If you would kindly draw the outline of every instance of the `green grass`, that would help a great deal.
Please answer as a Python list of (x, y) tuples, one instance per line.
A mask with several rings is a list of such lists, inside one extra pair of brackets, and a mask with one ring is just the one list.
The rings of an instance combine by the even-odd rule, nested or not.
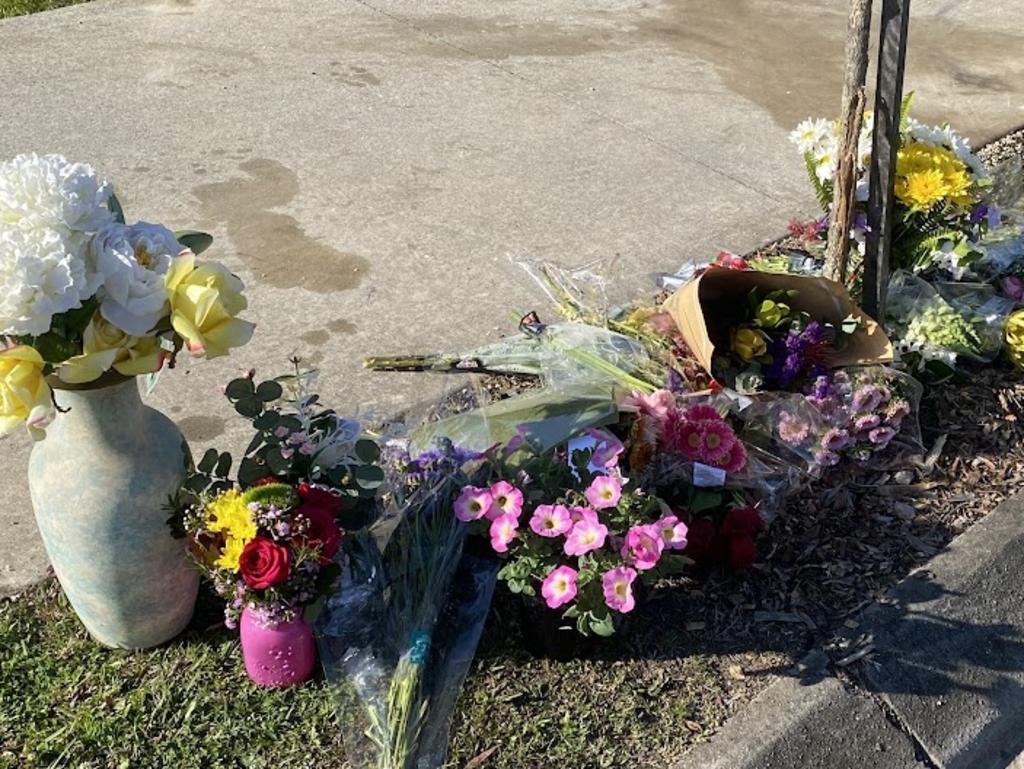
[(89, 0), (0, 0), (0, 19), (29, 14), (79, 4)]
[[(193, 626), (180, 638), (158, 649), (134, 653), (105, 650), (90, 640), (53, 579), (0, 606), (0, 769), (55, 767), (80, 769), (217, 768), (328, 769), (346, 767), (343, 742), (326, 685), (320, 680), (282, 691), (266, 691), (251, 684), (244, 674), (236, 634), (216, 625), (220, 610), (213, 596), (202, 595)], [(745, 662), (748, 672), (767, 659), (744, 660), (704, 646), (680, 629), (686, 620), (658, 601), (637, 617), (634, 630), (603, 642), (585, 657), (561, 663), (526, 653), (515, 606), (507, 595), (498, 598), (453, 719), (450, 767), (461, 767), (486, 753), (474, 766), (484, 769), (548, 769), (552, 766), (668, 768), (685, 748), (719, 726), (728, 713), (728, 700), (737, 695), (723, 671), (728, 663)], [(680, 593), (678, 606), (689, 605)]]

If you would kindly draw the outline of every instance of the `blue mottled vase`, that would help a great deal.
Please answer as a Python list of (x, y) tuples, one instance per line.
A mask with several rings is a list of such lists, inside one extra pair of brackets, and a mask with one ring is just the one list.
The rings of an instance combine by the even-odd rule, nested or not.
[(90, 634), (100, 643), (112, 647), (136, 649), (156, 646), (180, 634), (191, 618), (198, 590), (198, 575), (187, 559), (185, 540), (174, 539), (166, 522), (169, 514), (165, 506), (186, 475), (187, 445), (172, 420), (142, 403), (135, 379), (116, 378), (111, 385), (81, 389), (59, 389), (55, 394), (61, 412), (47, 430), (47, 437), (33, 446), (29, 466), (29, 484), (38, 527), (55, 572), (68, 599)]

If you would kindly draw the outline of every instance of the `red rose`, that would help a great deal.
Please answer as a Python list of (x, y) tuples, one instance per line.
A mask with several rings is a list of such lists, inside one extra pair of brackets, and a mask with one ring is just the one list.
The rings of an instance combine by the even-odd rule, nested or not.
[(729, 562), (732, 568), (737, 571), (742, 571), (749, 567), (757, 560), (758, 554), (757, 546), (751, 537), (747, 536), (740, 536), (731, 540), (728, 545), (728, 556)]
[(326, 509), (308, 503), (299, 506), (295, 511), (296, 514), (304, 516), (310, 521), (310, 525), (305, 535), (305, 543), (310, 547), (320, 547), (321, 564), (330, 562), (340, 546), (341, 538), (341, 532), (335, 521), (333, 513)]
[(256, 480), (250, 484), (250, 487), (259, 487), (272, 484), (277, 484), (281, 482), (281, 479), (273, 475), (268, 475)]
[(722, 525), (722, 534), (730, 538), (743, 537), (751, 538), (759, 529), (761, 525), (760, 515), (754, 507), (748, 506), (741, 508), (733, 508), (726, 513)]
[(254, 589), (263, 589), (285, 581), (289, 576), (291, 559), (289, 550), (264, 537), (256, 537), (245, 546), (239, 558), (240, 572), (247, 586)]
[(341, 507), (341, 498), (336, 494), (325, 488), (314, 486), (305, 482), (301, 482), (298, 487), (298, 493), (301, 500), (308, 506), (320, 508), (325, 510), (330, 513), (332, 517), (337, 515)]

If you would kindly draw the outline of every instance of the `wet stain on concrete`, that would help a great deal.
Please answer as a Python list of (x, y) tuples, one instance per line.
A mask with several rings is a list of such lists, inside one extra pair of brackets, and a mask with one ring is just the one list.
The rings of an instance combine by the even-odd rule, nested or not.
[(223, 418), (212, 416), (197, 416), (185, 417), (177, 421), (178, 427), (189, 442), (200, 443), (207, 443), (222, 435), (225, 431), (226, 423)]
[(315, 329), (301, 334), (299, 338), (308, 344), (317, 346), (325, 344), (330, 339), (330, 333), (325, 329)]
[(350, 334), (356, 331), (356, 325), (344, 319), (339, 318), (331, 321), (327, 324), (327, 328), (330, 332), (340, 334)]
[[(508, 16), (476, 18), (444, 13), (411, 18), (417, 28), (452, 44), (444, 47), (426, 38), (420, 53), (443, 58), (463, 58), (468, 54), (495, 60), (523, 57), (567, 57), (665, 46), (685, 59), (710, 65), (727, 89), (766, 110), (777, 124), (788, 129), (807, 116), (830, 116), (839, 110), (847, 20), (845, 3), (823, 8), (822, 4), (759, 0), (670, 0), (642, 6), (635, 11), (594, 11), (586, 23), (522, 22)], [(1024, 102), (1024, 59), (1009, 54), (1024, 48), (1024, 35), (1003, 31), (952, 26), (948, 20), (923, 15), (911, 24), (906, 87), (927, 89), (931, 101), (918, 100), (916, 116), (931, 123), (950, 119), (950, 90), (969, 94), (1016, 93)], [(992, 130), (988, 115), (976, 115), (966, 106), (956, 114), (956, 124), (966, 133), (986, 137)], [(689, 88), (683, 77), (673, 93), (684, 100)], [(957, 58), (970, 65), (957, 67)], [(871, 31), (874, 45), (877, 22)]]
[(330, 62), (330, 67), (329, 76), (333, 79), (346, 85), (356, 87), (377, 86), (381, 84), (380, 78), (364, 67), (351, 65), (347, 66), (339, 62)]
[(260, 280), (278, 288), (302, 288), (319, 294), (354, 289), (369, 272), (369, 262), (363, 257), (339, 250), (309, 236), (294, 217), (271, 211), (292, 202), (298, 192), (298, 178), (294, 172), (274, 160), (256, 158), (241, 163), (239, 168), (246, 175), (225, 181), (196, 186), (192, 191), (200, 203), (200, 214), (203, 220), (223, 224), (240, 257)]

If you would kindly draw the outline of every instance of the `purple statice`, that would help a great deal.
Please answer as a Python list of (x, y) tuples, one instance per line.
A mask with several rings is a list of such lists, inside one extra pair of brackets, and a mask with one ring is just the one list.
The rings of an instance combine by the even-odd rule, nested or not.
[(422, 485), (431, 485), (442, 479), (459, 471), (468, 463), (480, 458), (482, 454), (459, 447), (447, 438), (437, 438), (435, 448), (412, 456), (407, 447), (396, 443), (387, 445), (383, 453), (384, 461), (402, 475), (404, 484), (410, 487)]
[(988, 205), (984, 203), (979, 203), (972, 211), (970, 215), (969, 221), (971, 225), (976, 225), (988, 218), (989, 209)]
[(772, 340), (767, 347), (773, 361), (766, 370), (766, 378), (773, 389), (786, 389), (798, 378), (806, 374), (816, 378), (824, 374), (827, 370), (824, 365), (827, 348), (828, 331), (817, 321), (812, 321), (801, 331), (791, 329), (784, 337)]

